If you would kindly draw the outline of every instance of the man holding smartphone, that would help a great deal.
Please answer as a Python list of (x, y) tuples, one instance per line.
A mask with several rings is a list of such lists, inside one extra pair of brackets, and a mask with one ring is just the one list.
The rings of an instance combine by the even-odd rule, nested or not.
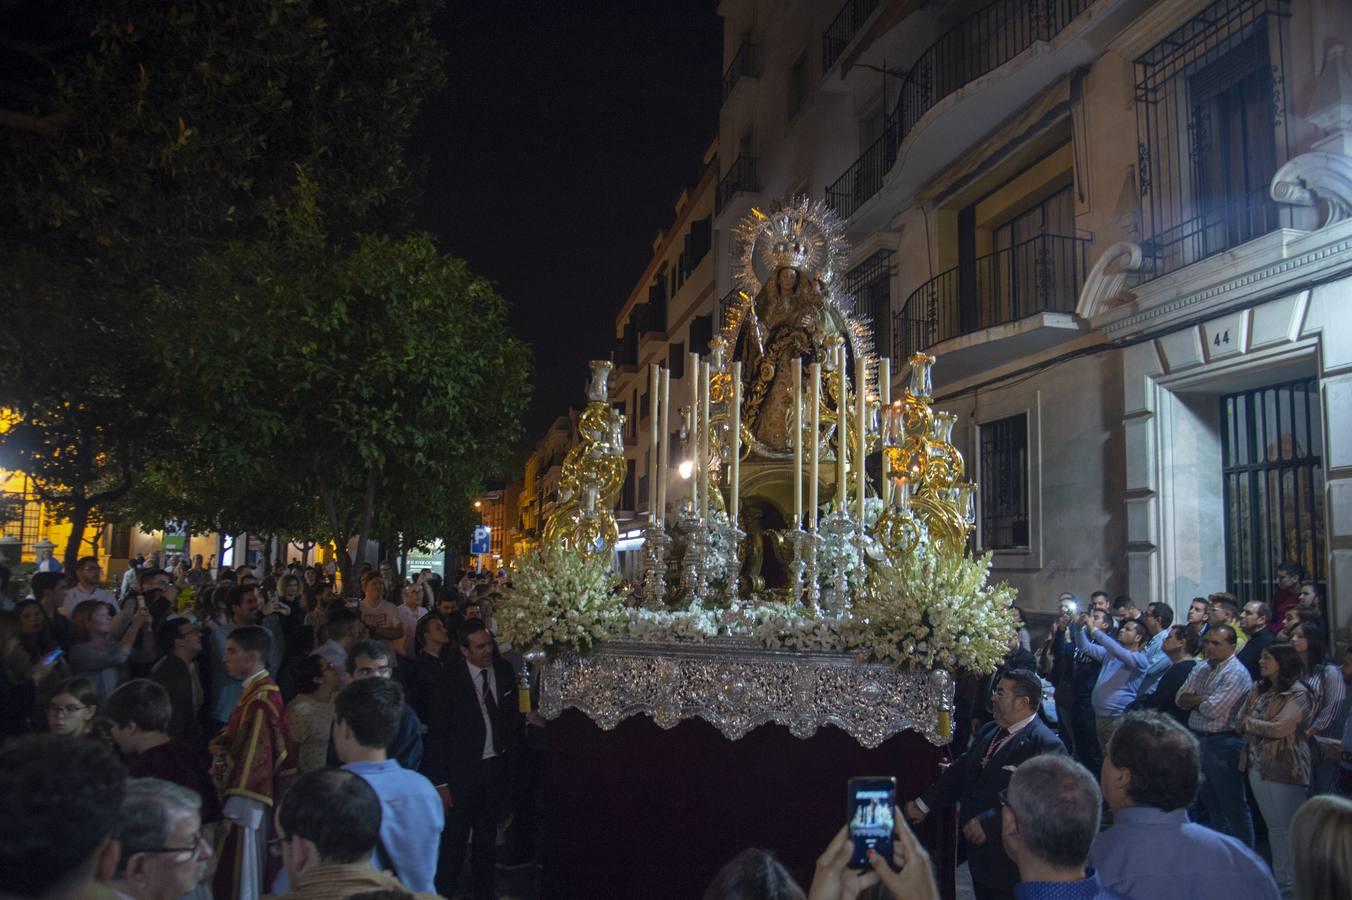
[(1041, 682), (1033, 672), (1025, 669), (1012, 669), (1004, 672), (991, 699), (994, 719), (980, 730), (969, 749), (944, 771), (938, 780), (904, 807), (904, 814), (911, 823), (920, 823), (932, 811), (958, 804), (976, 900), (1012, 900), (1018, 873), (1004, 849), (1001, 838), (1001, 794), (1008, 786), (1012, 774), (1022, 762), (1045, 753), (1065, 754), (1064, 744), (1037, 716), (1041, 698)]

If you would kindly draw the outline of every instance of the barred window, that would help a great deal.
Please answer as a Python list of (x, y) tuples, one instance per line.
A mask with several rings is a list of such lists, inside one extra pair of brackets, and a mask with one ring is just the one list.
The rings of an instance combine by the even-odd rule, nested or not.
[(1279, 227), (1279, 210), (1268, 194), (1269, 183), (1287, 153), (1287, 126), (1283, 46), (1289, 12), (1289, 0), (1219, 0), (1135, 61), (1138, 138), (1138, 175), (1141, 200), (1143, 243), (1151, 275), (1161, 275), (1268, 233)]
[(1026, 549), (1030, 546), (1028, 472), (1028, 417), (1026, 413), (1016, 415), (980, 425), (979, 434), (981, 469), (980, 499), (981, 543), (984, 550)]

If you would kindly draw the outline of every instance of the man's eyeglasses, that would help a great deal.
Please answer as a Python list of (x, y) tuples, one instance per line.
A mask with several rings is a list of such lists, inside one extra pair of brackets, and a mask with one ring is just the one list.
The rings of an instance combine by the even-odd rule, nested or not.
[(360, 677), (382, 677), (387, 678), (391, 676), (392, 670), (391, 666), (386, 665), (380, 665), (359, 667), (354, 670), (354, 674)]
[(177, 862), (185, 862), (189, 860), (198, 858), (202, 853), (204, 849), (210, 849), (203, 834), (200, 831), (190, 837), (191, 846), (185, 847), (174, 847), (152, 848), (135, 851), (139, 853), (169, 853), (178, 854)]
[(88, 706), (75, 704), (68, 705), (50, 704), (47, 708), (48, 714), (54, 716), (73, 716), (79, 712), (89, 708)]
[(282, 854), (282, 849), (286, 842), (292, 839), (292, 835), (284, 835), (272, 839), (267, 842), (267, 851), (270, 856), (279, 858)]

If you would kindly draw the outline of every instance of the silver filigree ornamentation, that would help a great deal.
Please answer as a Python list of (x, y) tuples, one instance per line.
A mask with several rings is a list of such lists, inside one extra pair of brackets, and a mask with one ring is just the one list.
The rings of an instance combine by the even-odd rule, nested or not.
[(865, 747), (874, 748), (901, 731), (916, 731), (938, 746), (951, 740), (941, 732), (940, 718), (950, 700), (942, 695), (946, 685), (924, 671), (900, 670), (881, 664), (859, 664), (847, 655), (773, 651), (743, 639), (719, 638), (693, 646), (654, 645), (637, 642), (609, 642), (584, 658), (570, 653), (551, 660), (542, 671), (540, 713), (551, 720), (570, 708), (583, 712), (605, 731), (637, 714), (649, 715), (659, 727), (670, 728), (682, 720), (697, 717), (706, 720), (732, 741), (761, 725), (774, 723), (786, 726), (795, 737), (808, 738), (825, 725), (838, 726)]

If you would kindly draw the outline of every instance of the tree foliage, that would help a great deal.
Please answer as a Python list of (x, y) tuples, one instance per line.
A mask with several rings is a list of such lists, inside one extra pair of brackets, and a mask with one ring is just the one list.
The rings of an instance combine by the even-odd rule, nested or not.
[[(425, 97), (444, 82), (430, 21), (441, 0), (183, 0), (171, 4), (102, 0), (54, 4), (33, 0), (0, 9), (0, 55), (7, 73), (0, 86), (0, 290), (0, 403), (17, 417), (0, 436), (5, 463), (30, 473), (39, 493), (77, 521), (121, 507), (145, 516), (187, 518), (201, 527), (311, 532), (322, 514), (334, 536), (372, 528), (378, 510), (367, 502), (350, 528), (352, 492), (375, 481), (406, 486), (409, 510), (427, 495), (435, 507), (493, 464), (498, 445), (466, 423), (454, 446), (479, 460), (467, 465), (426, 444), (445, 435), (431, 426), (436, 415), (478, 411), (466, 396), (500, 397), (499, 386), (523, 387), (521, 348), (488, 340), (472, 321), (448, 334), (430, 321), (445, 314), (478, 318), (502, 330), (501, 300), (459, 263), (440, 256), (428, 237), (378, 237), (405, 225), (419, 166), (405, 151), (412, 123)], [(507, 377), (497, 381), (456, 354), (495, 353)], [(460, 479), (422, 493), (414, 487), (425, 465)], [(299, 170), (305, 172), (304, 222), (289, 199)], [(296, 468), (323, 475), (327, 491), (290, 494), (289, 488), (318, 483)], [(510, 436), (520, 400), (498, 407)], [(438, 305), (436, 290), (458, 299)]]

